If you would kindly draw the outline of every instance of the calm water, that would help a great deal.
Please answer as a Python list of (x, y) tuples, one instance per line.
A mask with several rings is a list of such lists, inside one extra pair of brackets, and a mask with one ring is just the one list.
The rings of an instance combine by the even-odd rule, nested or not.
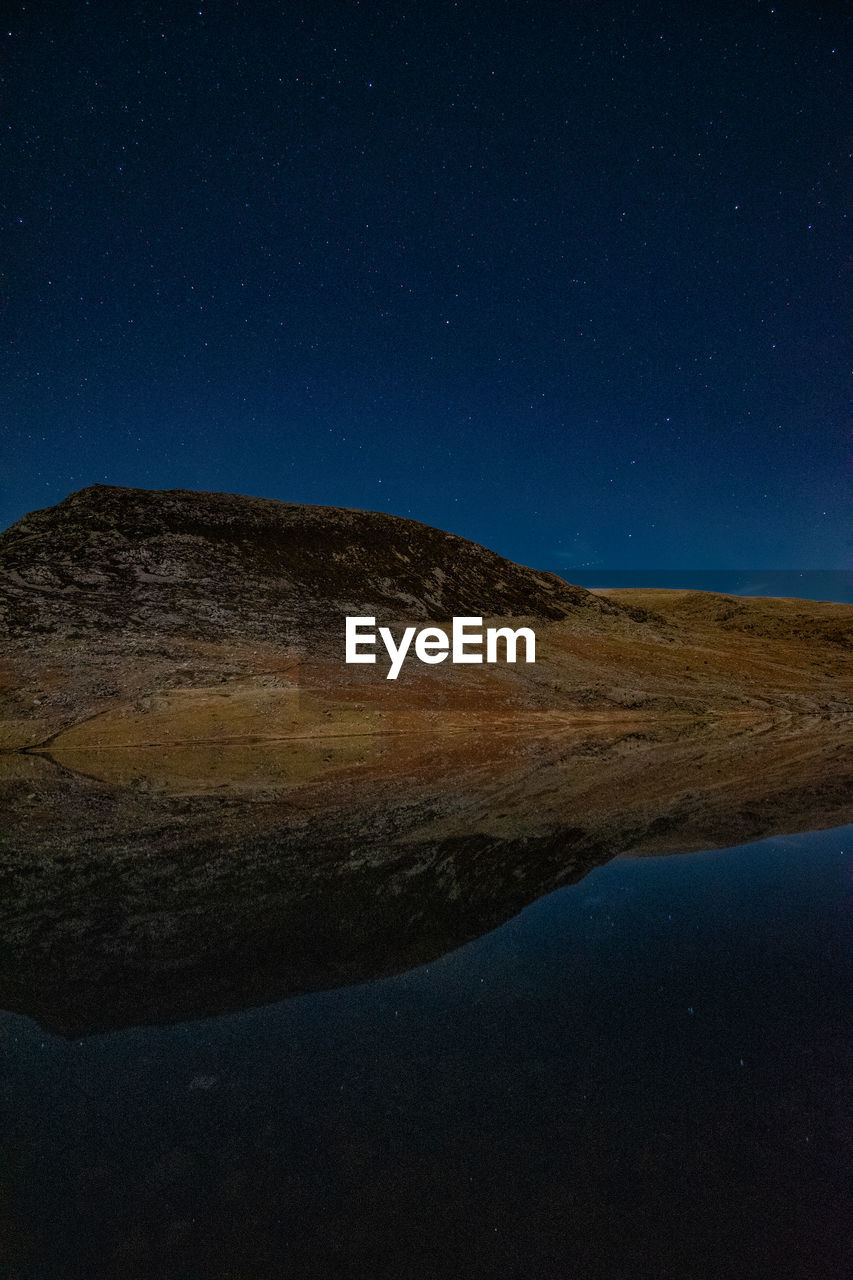
[(0, 1267), (6, 1280), (157, 1277), (166, 1280), (369, 1277), (387, 1280), (456, 1277), (640, 1280), (742, 1278), (840, 1280), (845, 1272), (845, 1153), (851, 1128), (845, 1086), (849, 1078), (851, 826), (694, 855), (613, 862), (540, 901), (501, 928), (437, 962), (402, 976), (206, 1021), (63, 1041), (24, 1017), (2, 1015), (3, 1237), (11, 1247)]

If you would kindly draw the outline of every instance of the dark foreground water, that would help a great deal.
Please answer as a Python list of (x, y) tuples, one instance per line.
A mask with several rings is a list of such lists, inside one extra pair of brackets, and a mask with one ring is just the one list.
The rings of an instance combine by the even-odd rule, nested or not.
[(851, 827), (694, 855), (613, 862), (531, 906), (507, 925), (436, 963), (406, 975), (206, 1021), (63, 1042), (23, 1017), (2, 1014), (2, 1177), (0, 1273), (6, 1280), (153, 1277), (174, 1280), (505, 1278), (641, 1280), (842, 1279), (849, 1219), (845, 1177), (849, 1134)]

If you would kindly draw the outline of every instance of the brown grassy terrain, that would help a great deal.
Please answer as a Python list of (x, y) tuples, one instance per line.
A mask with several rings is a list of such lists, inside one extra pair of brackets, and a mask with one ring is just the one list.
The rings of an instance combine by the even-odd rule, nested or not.
[[(130, 1022), (189, 1017), (411, 967), (481, 934), (538, 897), (615, 855), (695, 850), (853, 820), (850, 605), (659, 590), (587, 592), (448, 535), (395, 517), (204, 494), (160, 494), (95, 487), (22, 521), (0, 537), (0, 803), (0, 923), (8, 949), (0, 1001), (72, 1034)], [(396, 682), (385, 680), (386, 663), (349, 667), (342, 659), (345, 614), (374, 614), (381, 625), (446, 625), (453, 614), (480, 614), (487, 625), (532, 626), (537, 636), (536, 664), (428, 667), (411, 658)]]
[[(748, 709), (834, 718), (850, 712), (853, 607), (838, 604), (742, 598), (695, 592), (615, 591), (592, 593), (502, 559), (483, 547), (396, 517), (181, 491), (162, 494), (97, 486), (21, 521), (0, 537), (0, 632), (6, 635), (0, 666), (0, 745), (12, 748), (42, 744), (95, 745), (271, 739), (355, 732), (452, 729), (463, 723), (596, 712), (706, 715)], [(530, 625), (538, 636), (536, 664), (428, 667), (410, 657), (396, 682), (387, 681), (384, 653), (374, 667), (344, 663), (344, 617), (353, 612), (376, 616), (379, 624), (446, 624), (455, 612), (483, 616), (485, 625)]]

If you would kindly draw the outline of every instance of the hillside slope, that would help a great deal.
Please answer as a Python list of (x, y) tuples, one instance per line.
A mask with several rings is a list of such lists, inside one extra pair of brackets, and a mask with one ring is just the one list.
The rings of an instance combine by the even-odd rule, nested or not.
[[(552, 731), (569, 717), (674, 715), (688, 717), (749, 712), (817, 715), (834, 719), (849, 713), (853, 606), (756, 600), (682, 592), (589, 592), (548, 573), (519, 566), (470, 541), (397, 516), (228, 495), (94, 486), (24, 518), (0, 536), (0, 746), (10, 749), (43, 745), (77, 747), (330, 737), (488, 727), (508, 719)], [(537, 663), (427, 666), (410, 657), (397, 681), (389, 681), (383, 652), (374, 666), (349, 666), (344, 659), (344, 620), (347, 614), (371, 615), (395, 629), (469, 615), (536, 629)]]
[(0, 624), (10, 636), (74, 628), (114, 630), (121, 628), (196, 635), (208, 639), (255, 636), (293, 643), (344, 613), (365, 610), (388, 617), (447, 619), (456, 614), (527, 615), (555, 621), (580, 608), (599, 613), (620, 613), (619, 608), (551, 574), (521, 567), (468, 540), (410, 520), (383, 513), (296, 504), (228, 494), (175, 491), (158, 492), (96, 485), (74, 493), (58, 505), (27, 515), (0, 536), (0, 581), (3, 591)]

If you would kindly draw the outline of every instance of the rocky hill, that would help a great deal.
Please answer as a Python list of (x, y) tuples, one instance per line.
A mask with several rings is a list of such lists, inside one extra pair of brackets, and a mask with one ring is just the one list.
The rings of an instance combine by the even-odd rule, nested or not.
[(153, 631), (212, 639), (259, 637), (292, 644), (346, 614), (368, 612), (388, 618), (447, 620), (455, 614), (526, 616), (555, 621), (579, 609), (610, 613), (620, 610), (552, 574), (521, 567), (468, 540), (410, 520), (383, 513), (297, 504), (235, 495), (179, 490), (160, 492), (97, 485), (75, 492), (58, 505), (27, 515), (0, 536), (1, 628), (10, 636), (84, 629)]
[[(837, 718), (850, 713), (853, 606), (802, 601), (749, 600), (698, 592), (588, 592), (550, 573), (521, 566), (461, 537), (391, 515), (219, 494), (94, 486), (22, 519), (0, 536), (0, 747), (57, 749), (364, 736), (385, 733), (485, 730), (510, 721), (549, 731), (579, 717), (672, 715), (690, 717), (758, 711)], [(444, 624), (454, 615), (483, 616), (485, 625), (510, 621), (536, 630), (536, 663), (428, 666), (411, 658), (395, 682), (385, 680), (387, 665), (346, 665), (343, 622), (347, 615), (376, 615), (379, 625)]]

